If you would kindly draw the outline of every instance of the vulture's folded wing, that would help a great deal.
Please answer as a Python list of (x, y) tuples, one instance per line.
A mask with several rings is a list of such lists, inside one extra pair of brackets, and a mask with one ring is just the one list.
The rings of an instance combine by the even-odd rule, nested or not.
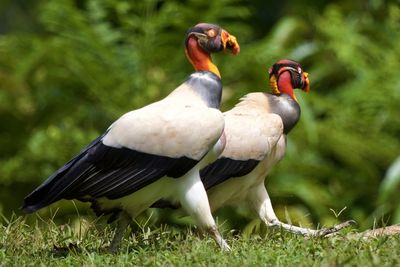
[(225, 127), (224, 131), (226, 140), (225, 148), (219, 158), (214, 162), (204, 168), (200, 172), (201, 178), (206, 190), (232, 177), (240, 177), (246, 175), (256, 168), (259, 162), (265, 158), (272, 150), (283, 133), (283, 126), (281, 118), (278, 115), (270, 113), (262, 114), (248, 114), (237, 112), (234, 109), (224, 113), (225, 123)]
[(63, 198), (68, 199), (86, 199), (103, 197), (114, 199), (130, 194), (138, 190), (164, 176), (179, 177), (183, 175), (196, 165), (218, 139), (223, 129), (223, 117), (219, 110), (199, 105), (182, 105), (178, 102), (175, 106), (168, 98), (142, 108), (125, 114), (112, 125), (105, 134), (95, 140), (78, 155), (62, 167), (33, 192), (25, 198), (23, 209), (28, 212), (32, 212)]

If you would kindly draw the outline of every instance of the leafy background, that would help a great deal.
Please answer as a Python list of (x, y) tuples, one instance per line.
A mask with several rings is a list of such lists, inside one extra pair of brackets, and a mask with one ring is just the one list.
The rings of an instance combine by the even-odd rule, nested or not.
[[(242, 95), (252, 91), (268, 91), (267, 70), (279, 58), (290, 58), (301, 62), (305, 70), (310, 73), (311, 90), (309, 94), (297, 93), (302, 109), (301, 121), (291, 133), (286, 157), (265, 181), (278, 215), (282, 220), (309, 226), (326, 225), (349, 219), (355, 219), (361, 228), (400, 222), (400, 110), (400, 12), (399, 1), (368, 0), (344, 1), (261, 1), (228, 0), (214, 1), (195, 0), (177, 1), (146, 0), (142, 1), (91, 0), (23, 1), (0, 0), (0, 214), (8, 217), (14, 212), (18, 214), (23, 197), (94, 138), (104, 131), (121, 114), (164, 97), (193, 71), (183, 52), (183, 40), (186, 29), (199, 22), (211, 22), (219, 24), (238, 37), (242, 51), (239, 56), (215, 55), (214, 60), (219, 67), (223, 77), (224, 90), (222, 110), (230, 109)], [(245, 207), (224, 208), (216, 214), (225, 227), (253, 231), (260, 230), (260, 223)], [(179, 214), (166, 211), (152, 210), (144, 215), (152, 225), (167, 222), (180, 226), (186, 222)], [(53, 216), (57, 207), (61, 207), (56, 217), (63, 220), (77, 215), (75, 203), (61, 202), (41, 211), (41, 216)], [(91, 215), (84, 205), (76, 204), (85, 217)]]

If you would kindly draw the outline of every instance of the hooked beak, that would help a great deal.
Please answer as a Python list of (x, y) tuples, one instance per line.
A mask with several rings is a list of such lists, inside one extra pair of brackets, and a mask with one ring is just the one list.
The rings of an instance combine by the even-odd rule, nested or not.
[(303, 72), (304, 85), (302, 89), (305, 93), (306, 91), (306, 93), (310, 91), (310, 82), (308, 76), (310, 75), (306, 72)]
[(229, 34), (227, 31), (223, 30), (222, 31), (221, 36), (221, 40), (224, 50), (228, 49), (235, 55), (239, 54), (240, 50), (240, 47), (235, 36)]

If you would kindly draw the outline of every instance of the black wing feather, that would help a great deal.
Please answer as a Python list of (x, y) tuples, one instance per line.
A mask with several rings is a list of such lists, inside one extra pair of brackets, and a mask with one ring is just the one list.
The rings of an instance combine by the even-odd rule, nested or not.
[(256, 168), (256, 167), (260, 161), (252, 159), (246, 160), (236, 160), (228, 158), (222, 157), (207, 166), (200, 171), (200, 175), (205, 188), (207, 190), (233, 177), (241, 177), (249, 173)]
[(78, 155), (67, 163), (51, 176), (47, 180), (24, 199), (24, 204), (22, 208), (25, 212), (33, 212), (61, 199), (83, 199), (87, 197), (96, 198), (105, 197), (111, 199), (116, 199), (130, 194), (152, 183), (162, 177), (166, 176), (177, 178), (183, 175), (196, 165), (198, 161), (186, 157), (174, 158), (149, 154), (132, 150), (124, 147), (118, 148), (107, 146), (102, 143), (102, 135), (90, 144)]

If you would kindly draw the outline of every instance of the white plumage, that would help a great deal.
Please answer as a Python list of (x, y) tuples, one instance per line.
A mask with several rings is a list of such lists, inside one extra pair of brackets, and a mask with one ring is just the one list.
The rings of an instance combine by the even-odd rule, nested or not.
[(269, 113), (267, 109), (268, 105), (264, 95), (259, 93), (252, 93), (245, 96), (239, 104), (232, 109), (224, 113), (225, 125), (225, 131), (226, 145), (220, 157), (226, 157), (237, 160), (246, 160), (250, 159), (263, 160), (276, 144), (283, 133), (283, 124), (281, 119), (278, 114)]
[[(137, 110), (128, 113), (124, 115), (113, 124), (103, 139), (103, 144), (115, 147), (125, 147), (150, 154), (161, 155), (176, 158), (184, 156), (196, 160), (200, 160), (209, 149), (211, 144), (215, 143), (219, 139), (224, 127), (224, 121), (221, 112), (217, 109), (207, 107), (205, 102), (198, 98), (188, 84), (183, 84), (167, 97), (162, 100)], [(197, 79), (208, 78), (204, 74), (201, 76), (196, 75)]]

